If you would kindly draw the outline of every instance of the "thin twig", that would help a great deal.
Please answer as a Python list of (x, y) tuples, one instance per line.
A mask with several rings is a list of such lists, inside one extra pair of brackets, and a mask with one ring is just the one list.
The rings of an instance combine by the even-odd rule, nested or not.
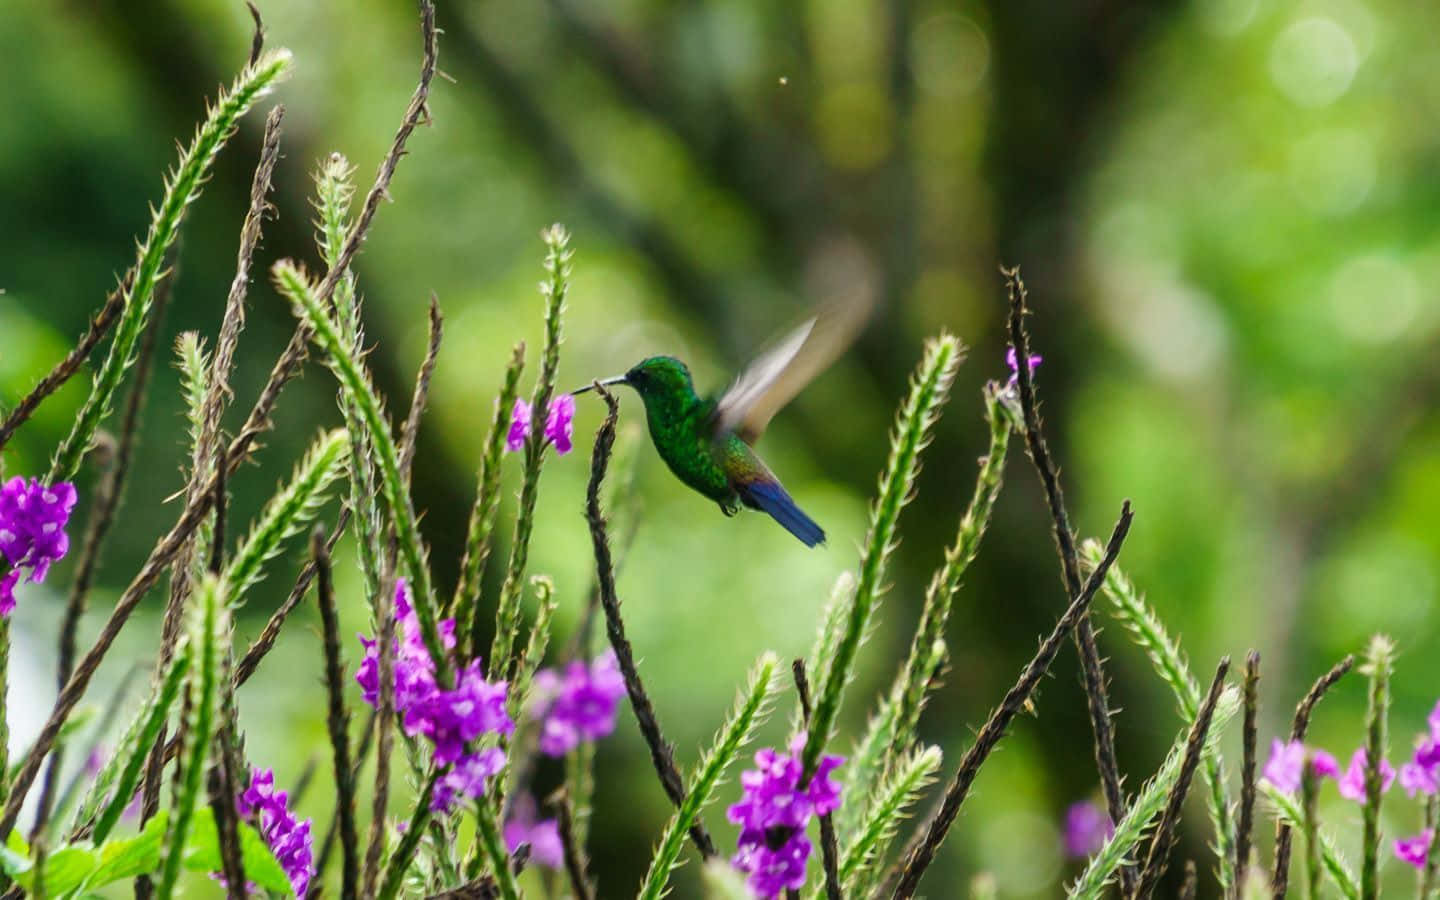
[(427, 404), (430, 385), (443, 335), (443, 322), (436, 296), (432, 291), (430, 298), (429, 313), (429, 336), (426, 354), (417, 375), (410, 408), (399, 437), (398, 445), (399, 467), (403, 479), (408, 483), (413, 465), (421, 418)]
[(254, 28), (249, 56), (248, 65), (254, 66), (263, 52), (265, 32), (261, 14), (254, 3), (246, 0), (246, 4), (254, 22)]
[[(1348, 655), (1315, 682), (1296, 708), (1290, 735), (1290, 741), (1303, 741), (1308, 729), (1309, 721), (1315, 707), (1332, 686), (1354, 667), (1354, 656)], [(1272, 881), (1272, 896), (1277, 900), (1283, 900), (1288, 890), (1289, 864), (1291, 853), (1292, 831), (1289, 825), (1282, 819), (1277, 822)]]
[(1082, 618), (1119, 553), (1131, 524), (1133, 514), (1127, 499), (1108, 542), (1105, 555), (1067, 610), (977, 735), (975, 741), (965, 755), (938, 811), (929, 821), (923, 837), (907, 856), (893, 895), (898, 900), (913, 897), (923, 875), (957, 816), (978, 771), (1005, 733), (1011, 721), (1026, 704), (1039, 681), (1048, 670), (1062, 643)]
[(574, 828), (574, 810), (568, 791), (563, 786), (549, 797), (548, 803), (557, 813), (557, 829), (563, 849), (565, 866), (575, 900), (594, 900), (595, 893), (588, 876), (588, 860), (583, 846), (576, 839)]
[(1221, 694), (1230, 665), (1230, 657), (1223, 657), (1218, 665), (1209, 690), (1198, 712), (1189, 733), (1178, 776), (1170, 792), (1160, 819), (1151, 840), (1149, 849), (1138, 884), (1136, 896), (1141, 900), (1147, 900), (1156, 888), (1167, 867), (1169, 854), (1174, 842), (1182, 804), (1192, 782), (1208, 733), (1215, 708)]
[[(1001, 268), (1006, 281), (1009, 301), (1009, 334), (1018, 364), (1016, 369), (1019, 395), (1024, 418), (1027, 448), (1042, 483), (1051, 514), (1055, 539), (1062, 566), (1063, 580), (1070, 599), (1077, 597), (1082, 585), (1074, 536), (1070, 527), (1057, 467), (1052, 458), (1043, 434), (1029, 361), (1030, 357), (1029, 340), (1024, 321), (1027, 295), (1018, 268)], [(1122, 820), (1127, 806), (1121, 784), (1105, 677), (1090, 618), (1084, 616), (1075, 629), (1075, 638), (1080, 655), (1095, 746), (1095, 757), (1109, 816), (1114, 823)], [(1119, 869), (1122, 895), (1131, 896), (1134, 891), (1134, 870), (1127, 865)]]
[[(838, 868), (838, 847), (832, 818), (829, 812), (819, 816), (821, 836), (822, 858), (826, 892), (828, 900), (843, 900), (840, 884)], [(804, 720), (808, 727), (812, 714), (809, 685), (804, 658), (796, 658), (792, 663), (792, 673)]]
[[(236, 798), (240, 795), (240, 774), (244, 769), (240, 745), (238, 717), (231, 671), (233, 664), (233, 622), (228, 618), (222, 651), (222, 669), (219, 687), (221, 720), (214, 739), (218, 749), (218, 760), (211, 770), (208, 783), (212, 813), (215, 821), (228, 900), (247, 900), (246, 877), (242, 854)], [(214, 490), (212, 541), (209, 571), (217, 579), (223, 569), (227, 494), (223, 459), (217, 459), (214, 465), (217, 475)]]
[(357, 832), (355, 821), (355, 789), (348, 737), (348, 715), (344, 701), (345, 674), (340, 646), (339, 625), (331, 577), (330, 557), (323, 532), (317, 530), (312, 537), (311, 549), (316, 568), (317, 597), (321, 615), (326, 663), (325, 671), (329, 700), (327, 722), (333, 755), (342, 856), (342, 899), (353, 900), (358, 896), (359, 861)]
[(1236, 843), (1235, 878), (1231, 893), (1238, 898), (1249, 863), (1256, 791), (1256, 780), (1258, 699), (1260, 654), (1253, 649), (1247, 655), (1243, 686), (1242, 764), (1241, 773), (1242, 784)]
[[(376, 712), (371, 709), (361, 733), (360, 743), (356, 751), (351, 770), (351, 781), (357, 780), (371, 749), (376, 729)], [(316, 872), (325, 871), (339, 831), (338, 813), (339, 809), (337, 805), (322, 841), (320, 851), (315, 858)], [(317, 900), (322, 892), (321, 884), (316, 880), (309, 892), (309, 897), (313, 900)]]
[[(608, 413), (596, 436), (587, 491), (586, 515), (593, 543), (601, 602), (606, 617), (607, 635), (614, 650), (639, 727), (650, 751), (651, 759), (665, 793), (678, 809), (686, 798), (683, 783), (673, 756), (673, 750), (663, 737), (653, 707), (641, 681), (625, 631), (615, 587), (613, 565), (607, 532), (607, 524), (600, 506), (599, 494), (613, 446), (619, 406), (615, 397), (596, 381), (594, 388), (607, 405)], [(703, 858), (708, 859), (716, 854), (713, 842), (702, 823), (697, 820), (688, 831)]]
[(61, 387), (77, 372), (119, 317), (125, 306), (125, 298), (131, 288), (134, 271), (126, 273), (119, 286), (108, 295), (105, 303), (90, 323), (84, 335), (59, 363), (20, 401), (0, 425), (0, 449), (4, 448), (17, 430), (30, 418), (43, 401)]
[(1184, 880), (1178, 896), (1179, 900), (1194, 900), (1198, 885), (1198, 874), (1194, 860), (1186, 860), (1184, 868)]

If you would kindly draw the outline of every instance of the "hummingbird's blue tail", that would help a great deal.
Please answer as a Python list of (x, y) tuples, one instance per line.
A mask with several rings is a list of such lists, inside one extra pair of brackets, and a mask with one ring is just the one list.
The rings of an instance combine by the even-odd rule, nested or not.
[(767, 480), (736, 485), (740, 498), (746, 506), (766, 512), (793, 535), (809, 548), (824, 543), (825, 533), (819, 525), (803, 512), (777, 481)]

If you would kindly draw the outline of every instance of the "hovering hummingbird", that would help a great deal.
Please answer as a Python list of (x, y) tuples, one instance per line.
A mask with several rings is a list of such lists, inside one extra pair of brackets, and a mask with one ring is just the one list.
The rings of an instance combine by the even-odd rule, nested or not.
[[(672, 356), (654, 356), (642, 360), (622, 375), (600, 380), (601, 385), (625, 384), (636, 390), (644, 403), (652, 442), (660, 456), (683, 483), (716, 502), (728, 517), (737, 513), (742, 506), (764, 511), (809, 548), (825, 542), (824, 530), (802, 510), (751, 447), (774, 415), (847, 346), (868, 313), (868, 304), (837, 304), (815, 315), (755, 359), (719, 396), (698, 396), (688, 366)], [(572, 392), (578, 394), (592, 389), (588, 386)]]

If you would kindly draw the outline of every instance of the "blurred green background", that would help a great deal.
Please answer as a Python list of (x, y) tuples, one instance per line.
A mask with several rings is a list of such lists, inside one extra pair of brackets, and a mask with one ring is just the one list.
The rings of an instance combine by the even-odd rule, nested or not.
[[(442, 583), (453, 581), (483, 431), (511, 344), (540, 341), (540, 227), (566, 222), (576, 250), (561, 387), (617, 372), (654, 351), (687, 358), (701, 383), (718, 386), (766, 340), (837, 290), (871, 292), (880, 310), (857, 346), (775, 420), (760, 449), (831, 540), (811, 553), (755, 513), (729, 520), (673, 480), (646, 443), (636, 474), (642, 519), (619, 583), (632, 639), (682, 764), (694, 760), (759, 652), (804, 653), (833, 578), (854, 563), (893, 411), (926, 336), (948, 328), (971, 347), (903, 525), (891, 586), (847, 701), (847, 744), (902, 654), (926, 583), (967, 501), (984, 439), (979, 387), (1005, 374), (1000, 262), (1023, 265), (1031, 293), (1041, 392), (1078, 530), (1103, 537), (1126, 496), (1139, 514), (1122, 560), (1203, 671), (1254, 646), (1264, 657), (1262, 741), (1279, 731), (1306, 684), (1377, 629), (1399, 638), (1392, 758), (1398, 762), (1440, 691), (1435, 608), (1440, 557), (1436, 280), (1440, 278), (1440, 59), (1432, 51), (1440, 7), (1394, 0), (1094, 0), (1078, 3), (905, 0), (616, 0), (489, 0), (440, 4), (441, 68), (429, 109), (358, 261), (378, 382), (401, 411), (423, 348), (425, 298), (437, 292), (447, 331), (416, 466), (416, 494)], [(231, 0), (9, 1), (0, 22), (0, 184), (0, 403), (13, 403), (59, 358), (130, 261), (175, 150), (249, 49), (250, 18)], [(274, 205), (258, 260), (235, 391), (246, 409), (293, 325), (263, 274), (277, 257), (314, 259), (310, 173), (335, 149), (355, 162), (363, 190), (390, 140), (418, 71), (418, 28), (409, 2), (262, 2), (270, 44), (295, 51), (295, 76), (272, 98), (288, 107)], [(1066, 650), (1027, 717), (987, 766), (926, 887), (931, 896), (958, 896), (975, 873), (993, 872), (1003, 897), (1051, 896), (1075, 869), (1059, 853), (1061, 811), (1098, 791), (1074, 653)], [(946, 773), (1062, 608), (1063, 594), (1038, 483), (1017, 443), (994, 521), (948, 629), (953, 666), (922, 727), (947, 753)], [(306, 607), (240, 699), (251, 757), (292, 783), (310, 760), (326, 763), (316, 615)], [(166, 333), (217, 330), (266, 107), (247, 118), (186, 224)], [(93, 605), (106, 607), (174, 515), (184, 437), (175, 373), (163, 357), (153, 380), (140, 453)], [(592, 850), (604, 896), (636, 884), (668, 811), (628, 712), (601, 751)], [(542, 486), (533, 567), (558, 581), (562, 642), (589, 592), (590, 550), (580, 507), (597, 403), (581, 403), (576, 455), (551, 461)], [(1117, 628), (1100, 637), (1110, 661), (1120, 757), (1132, 789), (1154, 768), (1180, 725), (1167, 692)], [(23, 747), (53, 701), (54, 635), (69, 564), (21, 597), (12, 665), (13, 741)], [(320, 426), (336, 424), (333, 378), (313, 365), (286, 393), (258, 464), (235, 479), (234, 528), (250, 517)], [(7, 472), (40, 473), (85, 390), (77, 378), (9, 446)], [(1321, 708), (1316, 739), (1345, 757), (1359, 741), (1363, 686), (1353, 677)], [(131, 624), (106, 670), (118, 674), (154, 652), (159, 596)], [(249, 638), (289, 588), (290, 559), (250, 599), (239, 628)], [(1387, 835), (1418, 831), (1419, 808), (1396, 791), (1385, 807)], [(1193, 806), (1181, 852), (1211, 868), (1203, 811)], [(1326, 814), (1353, 847), (1360, 813), (1337, 799)], [(350, 629), (366, 627), (355, 576), (347, 572)], [(731, 783), (709, 821), (727, 846)], [(330, 797), (317, 784), (302, 811), (328, 820)], [(113, 680), (96, 682), (90, 702), (109, 704)], [(1407, 885), (1408, 869), (1387, 856), (1388, 877)], [(678, 891), (696, 892), (692, 864)]]

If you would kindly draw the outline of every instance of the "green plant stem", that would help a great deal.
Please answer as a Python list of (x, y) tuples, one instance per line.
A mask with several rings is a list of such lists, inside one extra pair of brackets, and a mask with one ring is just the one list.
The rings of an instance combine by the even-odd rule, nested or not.
[(146, 324), (157, 282), (165, 275), (164, 260), (179, 231), (185, 211), (197, 195), (214, 160), (244, 113), (285, 74), (292, 60), (289, 51), (281, 50), (269, 53), (243, 71), (229, 90), (222, 93), (207, 115), (190, 146), (183, 151), (173, 174), (167, 180), (166, 191), (139, 252), (134, 277), (125, 292), (125, 304), (113, 341), (69, 434), (57, 449), (45, 483), (73, 480), (102, 420), (108, 415), (112, 400), (127, 370), (135, 363), (137, 344)]
[(1302, 830), (1306, 843), (1306, 900), (1317, 900), (1320, 895), (1321, 866), (1318, 833), (1318, 810), (1319, 778), (1310, 759), (1306, 759), (1303, 766), (1301, 783), (1302, 795)]
[[(1358, 900), (1360, 893), (1359, 883), (1342, 858), (1328, 834), (1317, 826), (1316, 834), (1321, 863), (1346, 900)], [(1304, 829), (1304, 815), (1300, 805), (1294, 796), (1278, 790), (1268, 782), (1260, 781), (1259, 788), (1275, 807), (1278, 818), (1292, 828)]]
[(541, 471), (548, 442), (544, 432), (558, 368), (564, 308), (570, 274), (568, 236), (564, 228), (557, 224), (541, 233), (547, 247), (545, 266), (549, 278), (540, 286), (546, 303), (545, 334), (540, 373), (530, 402), (531, 416), (530, 430), (524, 445), (525, 464), (509, 558), (496, 612), (496, 626), (488, 668), (490, 680), (500, 678), (509, 670), (520, 619), (520, 605)]
[(321, 305), (313, 286), (293, 263), (282, 259), (272, 269), (278, 289), (292, 302), (297, 315), (311, 327), (313, 339), (322, 350), (348, 398), (357, 406), (372, 438), (372, 449), (379, 468), (381, 490), (391, 515), (399, 548), (412, 581), (413, 604), (423, 640), (436, 666), (438, 681), (443, 685), (453, 684), (453, 669), (439, 635), (433, 586), (413, 504), (401, 472), (399, 453), (376, 392), (354, 349), (344, 343), (329, 313)]
[(1379, 895), (1379, 851), (1381, 839), (1379, 815), (1382, 796), (1382, 780), (1380, 767), (1387, 753), (1387, 723), (1389, 707), (1389, 682), (1393, 666), (1394, 644), (1387, 636), (1376, 635), (1370, 643), (1366, 667), (1370, 679), (1366, 720), (1366, 751), (1363, 855), (1361, 873), (1361, 900), (1375, 900)]
[(955, 337), (944, 333), (927, 344), (925, 355), (912, 381), (909, 396), (900, 410), (891, 440), (891, 450), (871, 516), (871, 524), (845, 626), (818, 690), (813, 719), (802, 757), (804, 783), (813, 775), (832, 733), (860, 644), (868, 631), (876, 603), (881, 594), (887, 559), (895, 544), (897, 523), (901, 509), (912, 495), (914, 479), (919, 469), (919, 458), (943, 406), (962, 355), (962, 347)]
[(477, 827), (477, 838), (484, 854), (489, 861), (500, 896), (504, 900), (516, 900), (520, 895), (495, 815), (494, 811), (485, 798), (481, 798), (474, 804)]

